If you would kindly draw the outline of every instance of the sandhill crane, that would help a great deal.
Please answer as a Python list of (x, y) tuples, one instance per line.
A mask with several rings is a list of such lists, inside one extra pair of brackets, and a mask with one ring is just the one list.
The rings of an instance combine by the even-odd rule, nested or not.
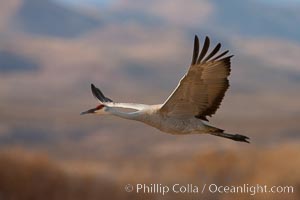
[[(107, 114), (112, 115), (126, 119), (139, 121), (154, 127), (164, 132), (178, 135), (189, 134), (209, 134), (230, 139), (237, 141), (249, 143), (249, 137), (238, 134), (229, 134), (224, 132), (224, 130), (208, 125), (208, 121), (207, 116), (212, 116), (219, 107), (226, 91), (229, 86), (229, 82), (227, 78), (230, 73), (230, 60), (233, 55), (224, 57), (229, 51), (224, 51), (223, 53), (217, 54), (221, 47), (220, 43), (208, 54), (210, 39), (206, 37), (201, 51), (199, 54), (199, 39), (195, 34), (192, 62), (187, 72), (180, 81), (178, 85), (172, 93), (163, 104), (151, 105), (128, 103), (117, 103), (105, 96), (98, 88), (91, 84), (91, 88), (93, 95), (101, 102), (98, 106), (81, 113), (86, 114), (92, 113), (97, 114)], [(127, 108), (135, 110), (128, 112), (120, 111), (116, 108)]]

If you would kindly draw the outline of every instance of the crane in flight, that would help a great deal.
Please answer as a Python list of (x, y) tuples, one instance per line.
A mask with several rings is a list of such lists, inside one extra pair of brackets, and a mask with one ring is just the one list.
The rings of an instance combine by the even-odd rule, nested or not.
[[(178, 135), (193, 134), (209, 134), (237, 141), (249, 143), (249, 138), (245, 135), (224, 133), (224, 130), (209, 125), (207, 117), (215, 114), (220, 105), (225, 93), (229, 86), (229, 82), (227, 78), (230, 73), (230, 60), (233, 55), (225, 56), (229, 51), (228, 50), (218, 54), (221, 47), (219, 42), (209, 54), (210, 39), (206, 37), (200, 53), (199, 38), (195, 35), (192, 61), (187, 73), (183, 76), (178, 85), (175, 89), (163, 104), (152, 105), (129, 103), (118, 103), (105, 96), (98, 88), (91, 84), (91, 89), (94, 96), (99, 100), (100, 104), (96, 107), (81, 113), (82, 114), (89, 114), (112, 115), (126, 119), (139, 121), (165, 132)], [(135, 110), (127, 112), (118, 110), (121, 108), (127, 108)]]

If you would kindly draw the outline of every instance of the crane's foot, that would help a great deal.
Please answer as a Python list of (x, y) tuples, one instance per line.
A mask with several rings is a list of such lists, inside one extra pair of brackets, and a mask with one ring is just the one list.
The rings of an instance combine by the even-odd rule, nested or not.
[(250, 140), (250, 138), (246, 136), (238, 134), (230, 134), (222, 132), (213, 132), (209, 134), (211, 134), (217, 136), (226, 138), (237, 141), (242, 142), (251, 143), (247, 140)]

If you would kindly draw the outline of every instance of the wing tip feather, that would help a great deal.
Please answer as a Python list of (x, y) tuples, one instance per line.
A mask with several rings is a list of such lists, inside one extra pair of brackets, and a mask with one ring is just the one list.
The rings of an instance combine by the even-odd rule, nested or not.
[(91, 82), (91, 88), (93, 96), (102, 102), (114, 102), (109, 98), (104, 96), (104, 95), (99, 88), (98, 88), (93, 84)]

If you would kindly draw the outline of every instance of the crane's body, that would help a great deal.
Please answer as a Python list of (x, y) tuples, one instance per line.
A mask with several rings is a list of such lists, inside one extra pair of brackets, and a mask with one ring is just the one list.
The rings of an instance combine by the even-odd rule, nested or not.
[(112, 115), (114, 115), (123, 118), (142, 122), (148, 125), (156, 128), (164, 132), (172, 134), (178, 134), (178, 135), (182, 134), (201, 133), (206, 131), (204, 122), (201, 120), (194, 118), (195, 117), (181, 119), (177, 118), (170, 117), (159, 112), (160, 108), (161, 108), (162, 104), (158, 104), (160, 105), (150, 105), (142, 110), (134, 112), (129, 113), (121, 113), (118, 111), (112, 109), (112, 108), (106, 111)]
[(143, 113), (139, 119), (139, 121), (156, 128), (164, 132), (178, 135), (183, 134), (200, 133), (204, 133), (205, 131), (205, 127), (204, 123), (200, 120), (193, 117), (191, 118), (180, 119), (162, 115), (159, 111), (159, 110), (152, 109), (154, 110), (149, 110)]
[[(128, 103), (116, 103), (107, 97), (97, 88), (92, 83), (91, 89), (94, 96), (100, 101), (100, 105), (96, 107), (81, 113), (86, 114), (92, 113), (97, 114), (107, 114), (130, 120), (139, 121), (156, 128), (164, 132), (177, 135), (192, 134), (210, 134), (238, 141), (250, 143), (247, 136), (236, 134), (230, 134), (226, 133), (221, 129), (209, 125), (204, 121), (208, 121), (207, 116), (213, 115), (219, 107), (227, 89), (229, 86), (228, 77), (230, 73), (230, 59), (232, 56), (223, 57), (228, 53), (228, 50), (218, 55), (217, 54), (221, 46), (219, 42), (208, 56), (207, 53), (209, 46), (209, 37), (205, 38), (204, 46), (199, 54), (199, 41), (197, 36), (195, 36), (193, 56), (191, 65), (188, 71), (183, 77), (173, 92), (163, 104), (151, 105)], [(133, 109), (134, 111), (127, 112), (119, 111), (119, 108), (124, 108)]]

